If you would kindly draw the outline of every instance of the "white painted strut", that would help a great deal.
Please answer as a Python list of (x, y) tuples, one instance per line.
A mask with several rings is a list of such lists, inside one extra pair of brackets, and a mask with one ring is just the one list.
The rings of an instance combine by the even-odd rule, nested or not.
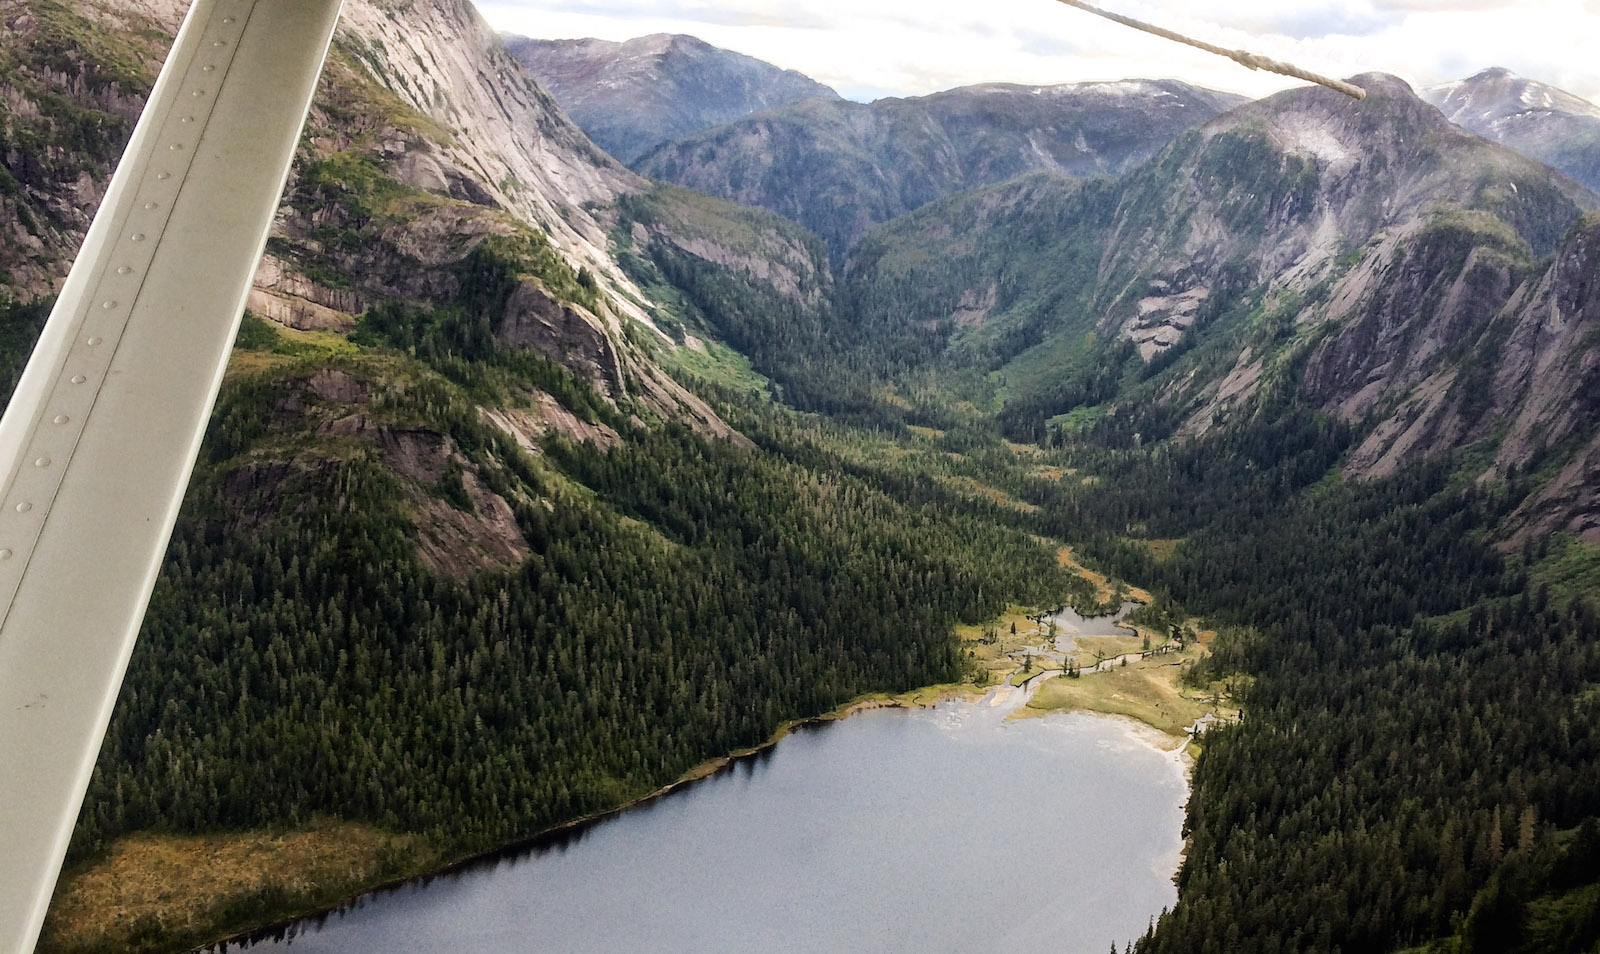
[(33, 950), (223, 374), (248, 291), (272, 222), (341, 6), (341, 0), (195, 0), (0, 427), (0, 900), (0, 954)]

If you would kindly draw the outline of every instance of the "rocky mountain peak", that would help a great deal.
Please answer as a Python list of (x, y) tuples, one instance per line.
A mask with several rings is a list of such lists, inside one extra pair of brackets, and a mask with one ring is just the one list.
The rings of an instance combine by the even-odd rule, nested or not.
[(1557, 168), (1591, 190), (1600, 192), (1600, 106), (1553, 86), (1517, 75), (1506, 68), (1492, 67), (1461, 81), (1429, 87), (1421, 95), (1454, 123), (1474, 133), (1503, 144)]
[(1506, 223), (1537, 255), (1552, 252), (1578, 213), (1595, 207), (1595, 196), (1540, 164), (1457, 128), (1398, 77), (1373, 73), (1351, 79), (1369, 91), (1361, 101), (1319, 87), (1292, 89), (1227, 113), (1179, 140), (1135, 175), (1117, 213), (1111, 251), (1102, 267), (1103, 326), (1133, 340), (1150, 359), (1181, 342), (1205, 302), (1244, 271), (1248, 284), (1272, 284), (1301, 293), (1334, 276), (1341, 258), (1367, 246), (1398, 256), (1382, 239), (1412, 228), (1440, 207), (1483, 212)]
[(505, 38), (509, 49), (538, 79), (582, 128), (612, 155), (630, 163), (660, 143), (765, 110), (814, 97), (837, 99), (836, 92), (802, 75), (732, 51), (720, 49), (690, 35), (654, 34), (623, 41)]
[(1119, 83), (1092, 83), (1037, 87), (995, 83), (952, 89), (921, 97), (883, 99), (867, 104), (813, 98), (664, 144), (634, 165), (645, 174), (691, 189), (776, 212), (809, 227), (826, 240), (838, 260), (862, 236), (879, 225), (940, 198), (1040, 170), (1077, 176), (1122, 175), (1151, 157), (1178, 134), (1246, 101), (1240, 97), (1170, 81), (1133, 80)]
[(1565, 91), (1541, 82), (1523, 77), (1503, 67), (1491, 67), (1460, 81), (1429, 87), (1421, 93), (1425, 99), (1439, 108), (1451, 121), (1469, 128), (1478, 123), (1491, 123), (1524, 113), (1545, 111), (1600, 119), (1600, 107)]
[(395, 140), (383, 146), (387, 169), (411, 186), (437, 193), (448, 183), (466, 183), (455, 190), (543, 229), (574, 266), (587, 268), (619, 293), (617, 307), (638, 320), (649, 320), (630, 300), (643, 298), (611, 257), (606, 229), (586, 210), (645, 188), (643, 181), (598, 148), (563, 114), (558, 105), (521, 66), (468, 0), (348, 0), (335, 45), (403, 103), (438, 125), (441, 136)]

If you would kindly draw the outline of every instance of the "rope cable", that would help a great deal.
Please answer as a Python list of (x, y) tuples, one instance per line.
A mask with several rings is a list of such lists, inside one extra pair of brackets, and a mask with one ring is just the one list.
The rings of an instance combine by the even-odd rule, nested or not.
[(1102, 9), (1080, 0), (1057, 0), (1062, 3), (1153, 35), (1174, 41), (1207, 52), (1226, 57), (1252, 70), (1262, 70), (1324, 86), (1359, 100), (1365, 98), (1366, 90), (1346, 82), (1322, 76), (1299, 68), (1291, 64), (1241, 50), (1230, 50), (1186, 36), (1146, 22)]

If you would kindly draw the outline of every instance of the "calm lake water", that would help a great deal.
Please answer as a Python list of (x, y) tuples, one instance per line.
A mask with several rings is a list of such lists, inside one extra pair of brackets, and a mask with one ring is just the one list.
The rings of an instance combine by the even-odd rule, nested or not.
[(1121, 636), (1134, 635), (1136, 631), (1130, 626), (1120, 624), (1124, 619), (1143, 604), (1131, 601), (1122, 602), (1118, 611), (1112, 615), (1093, 617), (1084, 617), (1070, 607), (1064, 607), (1049, 617), (1058, 623), (1058, 631), (1061, 637), (1070, 637), (1075, 635), (1090, 636)]
[(1178, 756), (1158, 750), (1130, 723), (1076, 713), (1005, 723), (1008, 707), (956, 702), (928, 710), (876, 710), (798, 732), (765, 754), (743, 760), (715, 776), (531, 851), (365, 898), (343, 912), (300, 924), (251, 948), (286, 947), (298, 954), (380, 952), (955, 952), (1033, 949), (1092, 954), (1143, 933), (1150, 918), (1173, 903), (1187, 785)]

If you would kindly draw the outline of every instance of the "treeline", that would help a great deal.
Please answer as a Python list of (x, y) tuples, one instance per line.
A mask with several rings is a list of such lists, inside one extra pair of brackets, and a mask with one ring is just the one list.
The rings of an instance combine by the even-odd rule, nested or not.
[(517, 525), (532, 554), (520, 568), (452, 580), (426, 570), (417, 557), (416, 488), (389, 466), (380, 448), (313, 438), (316, 419), (281, 414), (312, 365), (230, 384), (224, 394), (106, 740), (74, 846), (80, 854), (123, 832), (295, 825), (322, 813), (425, 834), (461, 849), (495, 846), (584, 813), (609, 808), (668, 782), (699, 761), (766, 739), (783, 720), (819, 713), (866, 691), (903, 689), (964, 678), (951, 623), (994, 615), (1010, 599), (1046, 601), (1065, 591), (1065, 577), (1048, 550), (952, 505), (924, 513), (858, 479), (702, 438), (681, 428), (631, 429), (612, 452), (556, 442), (545, 459), (529, 458), (480, 422), (466, 393), (393, 355), (365, 371), (362, 358), (342, 366), (376, 391), (380, 417), (398, 428), (432, 428), (447, 435), (482, 481), (513, 503)]
[[(1546, 549), (1536, 544), (1506, 556), (1496, 536), (1537, 485), (1528, 477), (1479, 486), (1467, 461), (1416, 464), (1387, 479), (1351, 483), (1336, 476), (1351, 430), (1285, 398), (1282, 406), (1197, 440), (1140, 447), (1108, 417), (1057, 458), (1096, 476), (1094, 484), (1011, 475), (1013, 492), (1044, 507), (1040, 527), (1061, 533), (1078, 526), (1091, 556), (1193, 612), (1255, 629), (1255, 638), (1231, 645), (1215, 676), (1232, 666), (1252, 675), (1242, 724), (1210, 732), (1195, 777), (1186, 831), (1191, 841), (1180, 875), (1180, 902), (1137, 946), (1142, 953), (1392, 951), (1436, 941), (1462, 951), (1589, 952), (1595, 944), (1591, 874), (1555, 876), (1574, 831), (1600, 817), (1600, 634), (1591, 593), (1543, 588), (1531, 581)], [(1163, 538), (1183, 541), (1159, 553), (1144, 541)], [(1505, 909), (1516, 916), (1504, 923), (1485, 913)]]

